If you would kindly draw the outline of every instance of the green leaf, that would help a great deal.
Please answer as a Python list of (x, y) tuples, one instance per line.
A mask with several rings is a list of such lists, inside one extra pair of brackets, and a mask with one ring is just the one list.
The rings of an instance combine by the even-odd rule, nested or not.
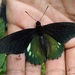
[[(5, 61), (6, 57), (6, 54), (0, 54), (0, 75), (3, 75), (6, 71), (6, 59)], [(5, 24), (2, 18), (0, 18), (0, 38), (4, 37), (5, 35)]]
[(0, 38), (2, 38), (5, 34), (5, 26), (4, 22), (2, 18), (0, 18)]
[(1, 63), (0, 71), (0, 75), (4, 75), (5, 72), (6, 74), (6, 55), (4, 54), (0, 54), (0, 58), (2, 56), (3, 59), (4, 57), (3, 62), (1, 61), (3, 60), (0, 61), (2, 64)]
[(0, 67), (2, 67), (2, 66), (5, 61), (5, 56), (6, 58), (5, 54), (0, 54)]
[(45, 75), (46, 71), (45, 63), (42, 63), (41, 71), (41, 75)]
[(0, 73), (3, 71), (2, 67), (1, 69), (0, 67)]
[(7, 72), (6, 71), (6, 59), (3, 65), (3, 73)]

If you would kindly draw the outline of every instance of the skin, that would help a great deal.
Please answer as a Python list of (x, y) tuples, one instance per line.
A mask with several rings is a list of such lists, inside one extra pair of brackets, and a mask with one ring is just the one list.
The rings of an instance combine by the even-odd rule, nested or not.
[[(42, 26), (43, 25), (56, 22), (74, 22), (75, 20), (74, 15), (75, 17), (75, 12), (74, 8), (75, 10), (74, 0), (6, 0), (6, 4), (7, 10), (6, 12), (8, 21), (8, 34), (10, 34), (17, 31), (24, 29), (36, 27), (35, 26), (36, 21), (31, 18), (26, 12), (25, 14), (25, 11), (29, 12), (29, 14), (37, 20), (39, 20), (41, 17), (47, 6), (49, 6), (49, 7), (46, 12), (44, 16), (41, 21)], [(72, 39), (68, 41), (65, 45), (66, 50), (63, 51), (65, 52), (63, 52), (61, 57), (57, 60), (56, 59), (54, 60), (47, 60), (46, 65), (46, 75), (74, 75), (75, 73), (75, 38), (72, 38)], [(41, 69), (41, 65), (40, 65), (34, 66), (36, 65), (31, 64), (25, 60), (25, 55), (23, 54), (18, 55), (10, 54), (9, 56), (8, 54), (7, 61), (7, 75), (40, 75)]]

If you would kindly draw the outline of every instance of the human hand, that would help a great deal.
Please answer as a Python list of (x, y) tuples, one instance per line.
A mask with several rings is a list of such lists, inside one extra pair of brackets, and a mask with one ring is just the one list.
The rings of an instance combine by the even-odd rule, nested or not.
[[(70, 16), (71, 18), (69, 18), (70, 12), (70, 11), (66, 5), (67, 4), (64, 4), (65, 2), (65, 0), (63, 0), (63, 3), (61, 1), (54, 3), (54, 0), (50, 1), (47, 0), (43, 1), (37, 1), (33, 0), (35, 1), (25, 0), (6, 0), (7, 6), (7, 11), (8, 27), (8, 34), (24, 29), (30, 28), (34, 27), (36, 22), (24, 12), (27, 11), (33, 16), (31, 17), (33, 17), (37, 20), (39, 20), (42, 15), (42, 14), (47, 6), (49, 6), (49, 7), (45, 15), (42, 19), (41, 21), (42, 25), (56, 22), (60, 22), (65, 21), (69, 22), (73, 21), (74, 19), (73, 16), (72, 15)], [(65, 44), (66, 52), (65, 54), (64, 51), (62, 55), (58, 60), (54, 59), (56, 60), (47, 60), (46, 65), (46, 75), (66, 75), (66, 72), (69, 75), (71, 75), (71, 73), (74, 73), (74, 65), (75, 67), (74, 61), (74, 57), (75, 57), (74, 53), (75, 53), (74, 49), (75, 43), (74, 44), (75, 39), (74, 38), (72, 39)], [(24, 74), (29, 75), (40, 75), (41, 67), (41, 65), (36, 65), (38, 66), (33, 65), (26, 61), (25, 60), (25, 56), (24, 54), (16, 55), (12, 54), (7, 57), (7, 75), (26, 75)], [(66, 62), (66, 71), (65, 68), (65, 64)], [(65, 62), (65, 57), (66, 57), (66, 61)], [(72, 11), (71, 14), (73, 13)], [(58, 8), (59, 6), (59, 10)], [(66, 9), (67, 7), (67, 11)], [(67, 14), (68, 12), (69, 14)], [(71, 19), (72, 19), (73, 19), (72, 21)], [(58, 5), (55, 5), (56, 4)], [(64, 5), (64, 8), (63, 6)], [(65, 55), (66, 53), (66, 56)]]

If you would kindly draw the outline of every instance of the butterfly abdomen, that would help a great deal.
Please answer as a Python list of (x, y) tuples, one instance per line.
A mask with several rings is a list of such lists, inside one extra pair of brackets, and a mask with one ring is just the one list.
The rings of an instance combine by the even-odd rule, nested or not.
[(40, 45), (42, 49), (44, 52), (45, 56), (47, 56), (47, 49), (45, 39), (43, 35), (44, 34), (43, 29), (40, 22), (38, 20), (36, 23), (36, 27), (37, 33), (39, 37), (39, 39)]

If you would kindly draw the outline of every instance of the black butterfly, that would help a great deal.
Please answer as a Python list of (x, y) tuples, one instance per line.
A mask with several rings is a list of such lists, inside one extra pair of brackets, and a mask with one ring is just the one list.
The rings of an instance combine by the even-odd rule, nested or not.
[(33, 64), (40, 64), (46, 61), (46, 59), (56, 59), (60, 57), (64, 49), (64, 43), (65, 43), (72, 38), (75, 37), (75, 23), (68, 22), (64, 22), (54, 23), (43, 26), (40, 25), (42, 24), (38, 21), (36, 22), (36, 26), (35, 28), (25, 29), (11, 34), (1, 39), (0, 40), (0, 53), (14, 54), (18, 54), (23, 53), (25, 52), (26, 60)]

